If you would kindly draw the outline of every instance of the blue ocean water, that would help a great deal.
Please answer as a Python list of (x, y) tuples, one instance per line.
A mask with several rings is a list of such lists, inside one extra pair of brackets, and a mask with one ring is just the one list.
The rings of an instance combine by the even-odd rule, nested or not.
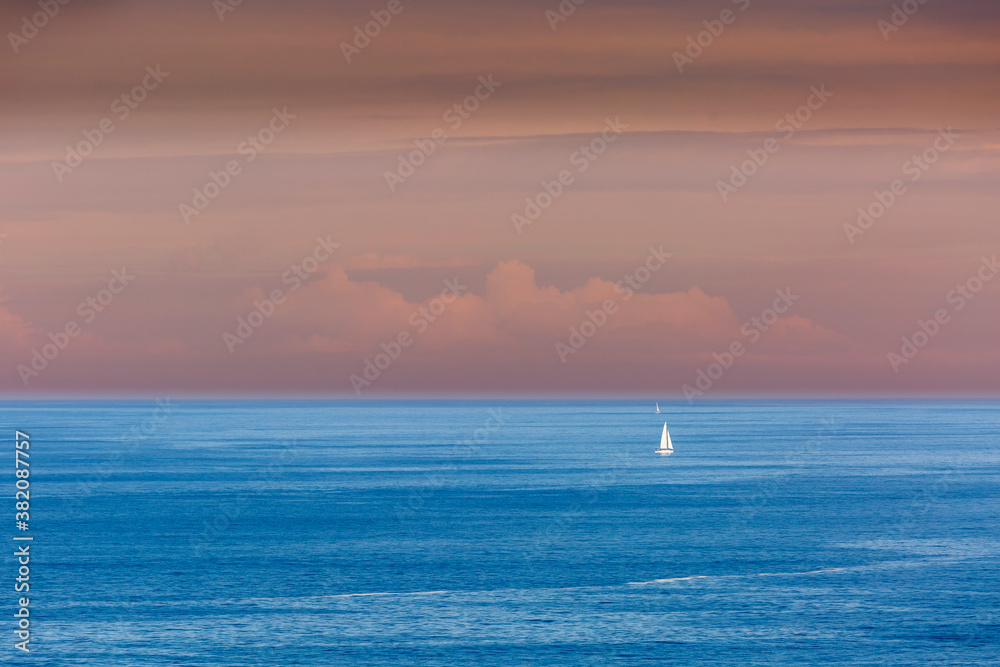
[[(15, 428), (31, 435), (32, 639), (30, 657), (14, 650), (10, 615), (2, 655), (7, 663), (45, 665), (784, 665), (983, 665), (1000, 663), (1000, 403), (982, 401), (831, 401), (660, 403), (664, 415), (654, 415), (650, 401), (385, 401), (379, 402), (177, 401), (160, 402), (9, 402), (0, 404), (11, 451)], [(666, 418), (677, 452), (667, 459), (654, 454)], [(11, 547), (4, 559), (8, 582), (17, 575)], [(9, 611), (18, 597), (5, 585)]]

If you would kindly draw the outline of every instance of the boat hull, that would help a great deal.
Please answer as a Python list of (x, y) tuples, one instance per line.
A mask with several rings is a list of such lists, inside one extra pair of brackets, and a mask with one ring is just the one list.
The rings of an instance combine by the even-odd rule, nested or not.
[(653, 453), (659, 454), (663, 456), (668, 456), (672, 454), (674, 450), (662, 450), (658, 449)]

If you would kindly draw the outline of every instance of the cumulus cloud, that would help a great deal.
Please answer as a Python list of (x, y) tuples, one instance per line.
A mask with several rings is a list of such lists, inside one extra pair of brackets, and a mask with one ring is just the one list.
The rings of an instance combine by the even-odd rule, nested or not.
[[(334, 265), (291, 291), (250, 338), (231, 353), (220, 336), (272, 294), (272, 284), (242, 290), (196, 330), (180, 315), (191, 303), (172, 305), (179, 317), (160, 319), (154, 327), (131, 327), (135, 314), (116, 321), (110, 318), (76, 338), (55, 372), (47, 372), (44, 388), (94, 386), (113, 390), (127, 387), (262, 390), (273, 388), (351, 392), (350, 376), (404, 333), (413, 340), (380, 380), (376, 391), (544, 390), (553, 391), (659, 387), (675, 391), (717, 352), (727, 350), (733, 341), (747, 341), (741, 332), (747, 313), (739, 314), (728, 299), (697, 287), (671, 292), (631, 291), (623, 284), (592, 276), (567, 289), (544, 284), (526, 262), (511, 260), (496, 264), (474, 289), (442, 269), (440, 286), (418, 300), (378, 282), (351, 278), (343, 265)], [(787, 376), (805, 367), (839, 372), (845, 362), (858, 362), (859, 343), (792, 310), (772, 323), (727, 379), (736, 389), (762, 376), (747, 369), (783, 369)], [(23, 363), (30, 350), (47, 342), (45, 331), (38, 330), (0, 305), (0, 341), (11, 362)], [(564, 363), (556, 349), (612, 303), (612, 313)], [(865, 356), (867, 365), (878, 364), (878, 354)], [(13, 374), (6, 384), (17, 386)]]
[[(739, 338), (740, 319), (724, 297), (710, 296), (697, 287), (672, 293), (644, 293), (595, 277), (568, 291), (539, 284), (533, 269), (523, 262), (512, 260), (499, 263), (488, 275), (484, 292), (475, 294), (455, 278), (440, 287), (450, 298), (443, 313), (434, 309), (442, 305), (436, 293), (421, 301), (409, 301), (398, 292), (375, 282), (351, 280), (341, 266), (333, 269), (326, 277), (304, 286), (299, 294), (292, 294), (252, 348), (255, 355), (333, 353), (361, 359), (405, 331), (415, 336), (412, 357), (446, 351), (479, 350), (492, 360), (558, 359), (553, 348), (606, 304), (613, 303), (614, 311), (593, 337), (591, 355), (604, 364), (629, 358), (639, 353), (664, 356), (701, 353)], [(782, 318), (773, 326), (777, 337), (807, 348), (842, 342), (847, 339), (800, 316)], [(253, 289), (242, 293), (234, 307), (245, 309), (266, 296), (264, 290)]]

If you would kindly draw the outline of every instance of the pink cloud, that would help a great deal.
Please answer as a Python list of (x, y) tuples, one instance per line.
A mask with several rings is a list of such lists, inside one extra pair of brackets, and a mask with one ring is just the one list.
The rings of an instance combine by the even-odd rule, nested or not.
[[(410, 332), (416, 341), (407, 358), (444, 351), (479, 349), (490, 361), (556, 358), (555, 343), (567, 340), (571, 332), (609, 302), (616, 308), (588, 343), (593, 349), (587, 351), (602, 362), (628, 358), (640, 353), (664, 356), (698, 353), (740, 338), (740, 319), (725, 298), (711, 296), (696, 287), (680, 292), (649, 294), (631, 291), (594, 277), (578, 288), (566, 290), (539, 285), (532, 268), (519, 260), (500, 262), (488, 275), (484, 294), (462, 290), (439, 315), (433, 316), (437, 294), (419, 302), (406, 300), (401, 294), (377, 283), (351, 281), (339, 266), (324, 278), (304, 286), (299, 293), (289, 294), (288, 299), (254, 347), (254, 354), (345, 354), (359, 360), (378, 350), (381, 343), (395, 340), (401, 332)], [(801, 316), (779, 319), (773, 328), (775, 337), (802, 349), (842, 344), (848, 339)], [(253, 289), (240, 296), (239, 307), (246, 308), (266, 295), (263, 290)]]
[[(897, 379), (885, 364), (885, 341), (861, 342), (794, 312), (773, 322), (752, 344), (740, 330), (752, 311), (739, 315), (727, 298), (712, 295), (697, 286), (672, 292), (629, 292), (602, 278), (582, 279), (577, 287), (561, 288), (540, 283), (533, 269), (522, 261), (500, 261), (475, 290), (449, 279), (459, 294), (445, 304), (439, 293), (446, 290), (444, 279), (438, 288), (419, 301), (377, 282), (351, 279), (340, 264), (285, 293), (286, 301), (232, 354), (222, 342), (222, 334), (271, 294), (272, 285), (244, 289), (197, 328), (169, 316), (148, 327), (135, 327), (136, 313), (119, 312), (82, 333), (36, 384), (41, 389), (94, 385), (95, 377), (106, 390), (132, 386), (181, 390), (185, 388), (292, 389), (350, 392), (349, 377), (404, 332), (414, 340), (379, 380), (375, 391), (543, 390), (548, 391), (659, 388), (665, 396), (693, 378), (695, 372), (737, 341), (747, 343), (747, 352), (720, 384), (720, 391), (809, 385), (819, 372), (835, 386), (848, 386), (859, 378), (870, 378), (886, 386)], [(12, 365), (25, 362), (33, 349), (47, 343), (47, 334), (8, 309), (0, 306), (0, 339)], [(563, 363), (556, 349), (610, 302), (618, 309)], [(939, 361), (953, 355), (947, 348), (928, 351), (907, 373), (918, 379), (943, 377)], [(10, 374), (8, 386), (17, 386), (17, 376)]]

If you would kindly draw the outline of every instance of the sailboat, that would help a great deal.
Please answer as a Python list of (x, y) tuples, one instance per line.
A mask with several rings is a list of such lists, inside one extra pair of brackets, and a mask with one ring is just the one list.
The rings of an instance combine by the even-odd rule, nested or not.
[(660, 410), (658, 406), (658, 401), (656, 404), (656, 409), (655, 413), (658, 414), (660, 413)]
[(654, 452), (666, 456), (671, 455), (674, 450), (668, 429), (666, 422), (665, 421), (661, 437), (659, 448)]

